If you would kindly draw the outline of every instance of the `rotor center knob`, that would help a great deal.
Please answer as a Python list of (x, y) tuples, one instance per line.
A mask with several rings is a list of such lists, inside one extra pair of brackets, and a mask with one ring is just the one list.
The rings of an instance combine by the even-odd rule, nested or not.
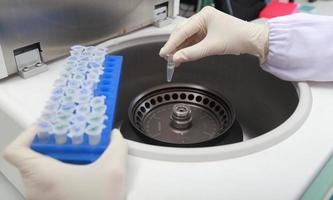
[(192, 120), (191, 110), (189, 106), (185, 104), (181, 103), (182, 104), (177, 104), (173, 106), (171, 118), (171, 126), (176, 129), (183, 130), (183, 129), (187, 129), (191, 126)]

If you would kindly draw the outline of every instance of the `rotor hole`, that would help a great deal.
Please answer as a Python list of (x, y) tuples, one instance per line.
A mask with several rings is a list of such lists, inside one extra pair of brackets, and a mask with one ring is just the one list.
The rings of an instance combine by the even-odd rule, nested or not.
[(178, 94), (174, 93), (172, 96), (172, 97), (174, 100), (178, 99)]
[(209, 100), (206, 98), (203, 99), (203, 104), (205, 104), (205, 105), (209, 103)]
[(225, 112), (224, 110), (221, 110), (219, 114), (221, 116), (223, 116)]
[(225, 120), (227, 116), (225, 114), (224, 116), (223, 114), (222, 119)]
[(147, 111), (146, 110), (145, 107), (141, 106), (143, 107), (140, 107), (140, 109), (143, 113)]
[(144, 116), (143, 115), (140, 110), (139, 112), (138, 110), (137, 115), (140, 117)]
[(201, 96), (197, 96), (196, 99), (196, 100), (198, 103), (202, 101), (202, 97)]
[(155, 99), (151, 99), (150, 102), (152, 105), (155, 105), (156, 103)]
[(167, 102), (168, 101), (170, 100), (170, 95), (166, 94), (165, 96), (164, 94), (164, 98)]
[(147, 102), (146, 101), (145, 106), (148, 110), (150, 108), (150, 104)]
[(217, 104), (213, 101), (211, 102), (210, 102), (209, 106), (212, 108)]
[(215, 111), (218, 112), (221, 108), (218, 104), (215, 108)]
[(160, 96), (158, 96), (157, 99), (158, 102), (162, 102), (163, 100), (164, 99)]
[(187, 94), (183, 93), (181, 94), (180, 95), (181, 100), (182, 99), (186, 99), (186, 95)]
[(136, 115), (136, 120), (139, 122), (142, 120), (137, 116)]
[(188, 95), (188, 99), (192, 101), (194, 99), (194, 95), (193, 94), (189, 94), (191, 95)]

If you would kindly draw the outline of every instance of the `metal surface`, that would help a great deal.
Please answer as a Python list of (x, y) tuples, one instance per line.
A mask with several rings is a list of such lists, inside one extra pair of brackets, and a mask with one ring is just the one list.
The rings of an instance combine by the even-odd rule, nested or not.
[(204, 146), (210, 146), (214, 145), (223, 138), (224, 134), (234, 134), (229, 131), (235, 120), (235, 113), (229, 102), (222, 96), (216, 92), (203, 87), (190, 84), (167, 84), (152, 88), (143, 92), (133, 100), (129, 107), (129, 118), (132, 125), (139, 135), (148, 142), (152, 144), (167, 146), (189, 147)]
[[(178, 68), (174, 78), (175, 82), (188, 82), (210, 88), (219, 92), (229, 99), (236, 111), (237, 120), (242, 127), (245, 139), (252, 139), (266, 134), (285, 122), (294, 112), (297, 107), (299, 101), (297, 91), (293, 84), (289, 82), (281, 80), (262, 70), (256, 57), (248, 55), (242, 55), (238, 56), (214, 56), (197, 61), (184, 64)], [(126, 114), (131, 101), (139, 94), (146, 89), (165, 83), (165, 60), (159, 57), (158, 53), (164, 42), (157, 42), (134, 45), (145, 39), (141, 39), (130, 41), (116, 45), (119, 50), (113, 53), (124, 56), (123, 72), (118, 104), (117, 120), (124, 120), (123, 133), (127, 139), (142, 143), (147, 143), (138, 136), (129, 124)]]
[[(14, 50), (35, 43), (40, 43), (42, 60), (44, 62), (48, 62), (62, 56), (66, 55), (70, 46), (75, 44), (90, 45), (99, 43), (113, 37), (125, 34), (129, 32), (148, 25), (154, 22), (153, 10), (155, 5), (164, 2), (169, 2), (169, 7), (173, 8), (173, 0), (98, 0), (94, 1), (86, 0), (60, 0), (56, 1), (46, 0), (29, 0), (25, 1), (17, 0), (2, 0), (0, 3), (0, 41), (8, 75), (16, 73), (17, 69), (13, 53)], [(168, 9), (169, 15), (172, 16), (173, 9)]]

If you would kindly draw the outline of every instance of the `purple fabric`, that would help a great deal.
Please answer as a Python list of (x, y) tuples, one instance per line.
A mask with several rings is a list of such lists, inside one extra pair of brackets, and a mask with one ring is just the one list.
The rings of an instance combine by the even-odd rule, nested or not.
[(333, 17), (329, 16), (311, 15), (309, 14), (299, 13), (291, 15), (275, 18), (268, 21), (268, 24), (270, 28), (269, 39), (269, 50), (267, 60), (262, 67), (265, 70), (284, 80), (297, 81), (333, 81)]

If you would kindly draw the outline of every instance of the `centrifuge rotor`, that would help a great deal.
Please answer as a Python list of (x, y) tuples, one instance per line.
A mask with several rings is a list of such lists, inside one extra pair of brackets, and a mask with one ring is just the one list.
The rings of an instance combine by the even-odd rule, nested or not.
[(223, 135), (227, 134), (235, 120), (235, 112), (229, 101), (217, 92), (203, 87), (191, 84), (167, 84), (152, 88), (143, 92), (132, 101), (129, 108), (129, 118), (131, 124), (139, 135), (154, 144), (160, 144), (168, 146), (177, 146), (181, 147), (202, 146), (211, 145), (223, 138)]

